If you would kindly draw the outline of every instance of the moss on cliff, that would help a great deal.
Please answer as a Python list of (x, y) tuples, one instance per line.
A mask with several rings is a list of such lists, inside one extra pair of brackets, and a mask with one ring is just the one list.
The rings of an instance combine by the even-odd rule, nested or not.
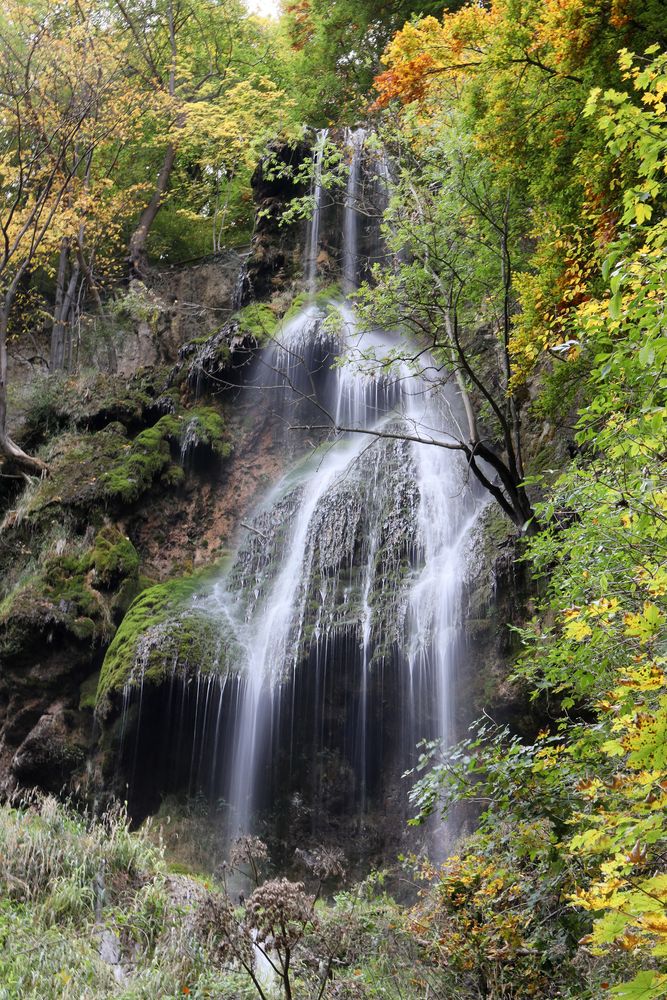
[(242, 336), (252, 336), (258, 345), (263, 345), (274, 336), (279, 324), (279, 317), (267, 302), (253, 302), (246, 306), (237, 313), (235, 317), (238, 327), (238, 333)]
[(271, 303), (263, 302), (252, 302), (239, 311), (234, 318), (239, 335), (253, 337), (257, 344), (261, 346), (278, 334), (282, 325), (295, 317), (313, 301), (326, 315), (336, 307), (332, 304), (343, 299), (339, 284), (329, 284), (316, 292), (314, 296), (304, 290), (292, 299), (286, 311), (284, 305), (280, 306), (278, 299)]
[(122, 535), (118, 529), (112, 526), (107, 526), (100, 531), (96, 537), (94, 547), (90, 554), (90, 562), (94, 571), (95, 581), (97, 585), (107, 589), (113, 588), (122, 580), (132, 576), (137, 577), (139, 566), (139, 557), (136, 550), (128, 538)]
[[(92, 549), (50, 557), (9, 594), (0, 605), (0, 653), (6, 665), (29, 659), (44, 640), (53, 641), (57, 635), (94, 646), (110, 638), (114, 631), (113, 616), (123, 612), (139, 591), (139, 557), (130, 541), (115, 527), (107, 526), (96, 536)], [(101, 589), (114, 591), (105, 595)]]
[(172, 414), (167, 414), (159, 419), (153, 426), (145, 429), (123, 448), (116, 461), (109, 470), (104, 473), (99, 483), (99, 489), (101, 496), (110, 501), (116, 500), (125, 504), (137, 500), (170, 465), (172, 459), (170, 442), (178, 439), (180, 428), (179, 418)]
[[(177, 552), (169, 561), (188, 558), (201, 533), (210, 525), (206, 518), (211, 485), (232, 447), (220, 405), (189, 405), (187, 390), (165, 367), (154, 367), (128, 378), (85, 371), (77, 378), (62, 373), (34, 379), (14, 391), (12, 413), (18, 438), (48, 463), (49, 476), (26, 485), (6, 478), (0, 488), (0, 774), (28, 780), (29, 760), (37, 759), (34, 747), (22, 757), (21, 771), (12, 763), (39, 719), (66, 711), (76, 721), (64, 728), (82, 730), (87, 747), (91, 738), (89, 711), (96, 705), (97, 674), (105, 650), (137, 595), (169, 572), (168, 560), (160, 560), (161, 545), (171, 556), (174, 538)], [(176, 664), (214, 660), (217, 637), (209, 620), (183, 608), (145, 638), (142, 650), (146, 662)], [(30, 771), (30, 781), (43, 782)]]
[(37, 520), (53, 506), (68, 508), (119, 507), (136, 501), (158, 481), (169, 486), (180, 485), (183, 477), (178, 468), (185, 439), (190, 428), (190, 448), (203, 448), (220, 458), (226, 458), (231, 451), (223, 417), (213, 407), (200, 407), (196, 409), (165, 414), (130, 440), (122, 423), (114, 422), (98, 432), (65, 432), (52, 442), (46, 452), (51, 474), (26, 493), (19, 507), (19, 517)]
[(128, 378), (99, 372), (85, 372), (77, 377), (68, 376), (63, 373), (54, 373), (33, 379), (22, 391), (21, 396), (13, 401), (17, 411), (23, 415), (23, 423), (18, 438), (33, 446), (53, 434), (63, 430), (99, 430), (116, 421), (133, 431), (150, 421), (150, 415), (164, 397), (174, 395), (168, 387), (168, 369), (159, 367), (144, 370)]
[(202, 571), (150, 587), (132, 604), (106, 654), (97, 690), (97, 710), (104, 715), (114, 694), (123, 690), (126, 685), (136, 685), (140, 683), (159, 684), (174, 672), (215, 670), (226, 671), (233, 661), (234, 639), (229, 628), (225, 628), (218, 615), (197, 601), (209, 592), (212, 579), (219, 571), (219, 567), (208, 567)]
[(335, 310), (336, 304), (342, 302), (343, 296), (340, 285), (336, 283), (331, 283), (317, 290), (313, 297), (309, 291), (304, 291), (295, 296), (284, 316), (282, 322), (286, 323), (293, 319), (312, 302), (327, 315)]
[(232, 447), (227, 438), (225, 423), (220, 413), (212, 408), (199, 407), (184, 414), (182, 428), (180, 436), (181, 453), (191, 450), (205, 449), (222, 459), (229, 457)]
[(117, 461), (128, 444), (125, 428), (119, 423), (113, 423), (97, 433), (80, 432), (68, 432), (60, 435), (50, 443), (44, 454), (50, 470), (49, 477), (40, 481), (25, 493), (19, 503), (17, 515), (19, 520), (30, 520), (34, 526), (40, 523), (51, 507), (70, 508), (87, 508), (102, 499), (101, 478)]

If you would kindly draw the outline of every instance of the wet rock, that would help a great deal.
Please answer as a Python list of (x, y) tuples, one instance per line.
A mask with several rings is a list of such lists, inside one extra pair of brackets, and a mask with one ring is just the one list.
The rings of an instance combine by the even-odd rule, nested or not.
[(303, 226), (296, 224), (288, 226), (281, 225), (283, 214), (292, 198), (307, 194), (307, 186), (298, 179), (299, 167), (311, 156), (311, 145), (304, 142), (295, 143), (275, 142), (270, 145), (268, 156), (260, 162), (252, 177), (252, 184), (255, 203), (259, 211), (250, 255), (247, 261), (247, 288), (251, 296), (257, 299), (264, 299), (282, 286), (293, 274), (298, 263)]
[(51, 712), (43, 714), (19, 747), (13, 758), (11, 766), (13, 774), (23, 783), (37, 785), (45, 790), (57, 793), (61, 791), (76, 770), (84, 763), (88, 751), (87, 741), (77, 727), (75, 716), (56, 705)]

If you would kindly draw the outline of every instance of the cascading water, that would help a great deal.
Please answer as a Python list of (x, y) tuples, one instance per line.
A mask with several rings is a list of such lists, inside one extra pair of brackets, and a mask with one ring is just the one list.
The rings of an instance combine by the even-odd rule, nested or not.
[(346, 142), (351, 152), (351, 156), (346, 191), (343, 230), (343, 262), (342, 266), (343, 280), (343, 289), (346, 295), (350, 294), (358, 287), (358, 235), (359, 213), (358, 209), (359, 187), (361, 164), (361, 154), (366, 134), (364, 129), (360, 128), (354, 131), (347, 130), (346, 135)]
[[(281, 418), (283, 427), (330, 424), (344, 430), (324, 441), (270, 490), (254, 513), (231, 567), (204, 603), (209, 614), (224, 625), (225, 668), (182, 695), (196, 705), (191, 729), (192, 783), (226, 802), (230, 835), (251, 830), (258, 810), (283, 810), (294, 827), (294, 802), (300, 802), (312, 834), (333, 811), (363, 819), (374, 808), (388, 810), (389, 787), (414, 760), (417, 741), (426, 738), (452, 739), (456, 671), (462, 645), (461, 606), (466, 539), (481, 504), (468, 485), (465, 465), (457, 451), (407, 440), (400, 435), (451, 440), (458, 404), (451, 392), (418, 376), (401, 362), (381, 363), (401, 343), (397, 334), (359, 330), (350, 302), (335, 300), (322, 307), (315, 302), (322, 196), (321, 171), (325, 135), (320, 134), (315, 153), (314, 210), (307, 236), (306, 259), (311, 302), (285, 326), (259, 360), (256, 382)], [(358, 210), (365, 133), (350, 133), (351, 165), (345, 200), (343, 267), (346, 291), (356, 288), (358, 272)], [(302, 442), (303, 430), (292, 429), (286, 435)]]
[(319, 238), (321, 226), (322, 205), (323, 193), (322, 176), (324, 156), (328, 134), (328, 130), (324, 129), (318, 132), (314, 152), (314, 168), (311, 188), (312, 212), (308, 227), (306, 258), (308, 288), (312, 295), (315, 289), (317, 266), (319, 251)]

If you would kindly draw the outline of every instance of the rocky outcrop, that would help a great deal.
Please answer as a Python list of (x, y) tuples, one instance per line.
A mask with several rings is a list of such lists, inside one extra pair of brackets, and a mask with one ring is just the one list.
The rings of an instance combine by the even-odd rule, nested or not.
[(18, 781), (25, 785), (37, 786), (45, 790), (55, 793), (70, 789), (72, 776), (83, 771), (90, 748), (90, 736), (81, 713), (67, 709), (62, 702), (56, 702), (38, 720), (20, 744), (11, 761), (11, 772)]
[(520, 640), (512, 628), (525, 622), (532, 613), (537, 587), (531, 576), (529, 564), (522, 559), (522, 542), (510, 523), (493, 502), (489, 501), (477, 521), (468, 542), (467, 571), (464, 587), (462, 616), (465, 623), (466, 669), (459, 677), (460, 688), (457, 698), (459, 712), (458, 729), (461, 738), (465, 737), (471, 720), (481, 718), (484, 713), (501, 724), (508, 723), (515, 732), (532, 735), (542, 722), (542, 711), (539, 705), (529, 704), (526, 692), (520, 684), (508, 681), (512, 666), (521, 649)]
[[(93, 733), (94, 691), (82, 696), (82, 685), (94, 686), (104, 654), (134, 597), (162, 572), (181, 571), (194, 554), (194, 546), (173, 545), (165, 565), (153, 563), (137, 527), (146, 516), (159, 519), (169, 503), (185, 506), (193, 486), (221, 476), (231, 455), (231, 437), (220, 405), (191, 405), (186, 384), (169, 378), (169, 370), (155, 366), (125, 380), (116, 375), (55, 376), (24, 410), (21, 435), (48, 461), (49, 476), (18, 490), (19, 481), (6, 479), (0, 537), (0, 789), (9, 790), (19, 781), (55, 790), (81, 781)], [(198, 535), (206, 528), (199, 516)]]
[(0, 783), (9, 791), (17, 780), (58, 792), (84, 764), (91, 737), (91, 717), (80, 714), (81, 685), (95, 671), (103, 649), (142, 584), (139, 577), (139, 557), (131, 542), (114, 525), (106, 525), (86, 549), (86, 536), (78, 543), (69, 542), (67, 554), (42, 557), (41, 564), (11, 591), (0, 606)]
[(305, 226), (297, 221), (286, 226), (284, 216), (291, 199), (308, 195), (308, 185), (299, 170), (311, 156), (312, 145), (305, 142), (292, 143), (274, 142), (270, 146), (267, 154), (259, 163), (252, 177), (253, 195), (258, 211), (251, 252), (247, 262), (242, 295), (242, 305), (251, 299), (262, 300), (283, 289), (299, 273), (300, 255)]

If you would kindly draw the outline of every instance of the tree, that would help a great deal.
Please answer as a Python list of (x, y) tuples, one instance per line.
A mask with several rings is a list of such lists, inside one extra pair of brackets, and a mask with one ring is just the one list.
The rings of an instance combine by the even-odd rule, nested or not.
[[(226, 97), (230, 98), (230, 120), (238, 113), (238, 87), (253, 77), (259, 78), (268, 47), (258, 22), (249, 18), (241, 0), (110, 0), (114, 27), (127, 44), (128, 72), (139, 80), (146, 93), (154, 97), (154, 114), (145, 123), (151, 163), (155, 152), (160, 151), (161, 159), (150, 197), (129, 240), (128, 252), (131, 274), (141, 275), (143, 269), (148, 235), (166, 199), (180, 148), (187, 139), (192, 143), (194, 129), (186, 127), (190, 112), (205, 136), (220, 133), (226, 109)], [(261, 105), (264, 91), (260, 85), (246, 97)]]
[(499, 188), (520, 190), (526, 205), (521, 230), (513, 235), (525, 252), (515, 273), (514, 290), (519, 309), (513, 320), (511, 335), (512, 385), (519, 388), (548, 350), (565, 342), (568, 319), (587, 295), (615, 232), (615, 166), (582, 113), (590, 88), (623, 87), (615, 53), (625, 43), (641, 48), (665, 35), (660, 3), (610, 5), (600, 0), (567, 0), (561, 4), (494, 0), (489, 4), (468, 6), (459, 12), (408, 23), (394, 36), (384, 55), (385, 71), (376, 77), (377, 108), (390, 108), (400, 121), (418, 115), (424, 126), (422, 147), (428, 148), (429, 130), (435, 136), (448, 128), (452, 109), (457, 109), (456, 121), (492, 174)]
[[(619, 229), (597, 278), (597, 292), (579, 304), (568, 325), (571, 344), (567, 358), (552, 377), (560, 386), (568, 367), (583, 358), (585, 402), (580, 409), (576, 433), (579, 456), (546, 490), (546, 499), (536, 507), (544, 529), (527, 546), (534, 571), (543, 578), (544, 596), (533, 621), (520, 630), (525, 648), (515, 674), (539, 697), (548, 699), (550, 724), (532, 743), (486, 724), (477, 736), (438, 759), (439, 750), (427, 746), (413, 799), (422, 813), (467, 797), (483, 804), (482, 831), (517, 848), (527, 819), (548, 821), (554, 837), (537, 852), (550, 851), (565, 923), (571, 910), (582, 927), (581, 961), (597, 962), (596, 989), (618, 998), (665, 996), (667, 984), (663, 961), (667, 944), (667, 749), (667, 686), (663, 643), (667, 618), (667, 479), (664, 460), (667, 439), (667, 337), (665, 329), (667, 223), (664, 216), (666, 56), (650, 49), (639, 59), (623, 51), (619, 64), (637, 97), (618, 90), (592, 91), (584, 112), (591, 128), (603, 138), (624, 186), (619, 192)], [(502, 860), (502, 853), (485, 854), (486, 864)]]
[(205, 191), (207, 213), (211, 222), (213, 252), (222, 249), (224, 237), (228, 234), (228, 215), (235, 182), (239, 179), (244, 180), (246, 185), (269, 139), (275, 135), (275, 122), (290, 111), (291, 103), (286, 94), (269, 78), (260, 75), (231, 81), (223, 96), (208, 97), (204, 89), (199, 99), (191, 103), (181, 131), (181, 146), (185, 156), (199, 166)]
[(297, 102), (302, 120), (314, 125), (324, 126), (343, 119), (352, 123), (365, 114), (368, 94), (374, 75), (379, 71), (381, 54), (396, 30), (408, 19), (415, 16), (441, 12), (443, 8), (458, 9), (464, 0), (451, 0), (447, 3), (425, 0), (416, 3), (404, 0), (389, 5), (379, 0), (343, 0), (333, 4), (320, 0), (289, 0), (284, 6), (284, 12), (278, 31), (284, 64), (285, 84)]
[[(92, 6), (67, 1), (54, 9), (13, 3), (5, 7), (0, 27), (0, 47), (2, 51), (0, 113), (0, 164), (4, 193), (0, 214), (0, 453), (27, 472), (44, 472), (43, 462), (24, 454), (7, 433), (7, 347), (12, 309), (19, 289), (37, 267), (47, 267), (58, 256), (52, 361), (56, 367), (62, 362), (64, 346), (63, 331), (69, 315), (81, 271), (91, 288), (95, 282), (84, 248), (84, 234), (97, 208), (99, 225), (106, 223), (91, 182), (92, 161), (104, 148), (126, 141), (135, 120), (137, 101), (121, 70), (116, 52), (98, 40)], [(73, 250), (77, 256), (67, 283), (65, 272)]]
[(533, 530), (533, 511), (525, 489), (522, 450), (520, 400), (511, 385), (510, 338), (516, 302), (512, 279), (520, 258), (517, 236), (521, 231), (523, 205), (511, 186), (500, 185), (451, 117), (448, 128), (435, 137), (429, 130), (427, 146), (421, 122), (404, 120), (395, 150), (399, 167), (382, 227), (396, 264), (391, 269), (375, 266), (372, 282), (361, 289), (361, 316), (390, 328), (405, 328), (429, 353), (416, 352), (410, 358), (414, 371), (431, 383), (454, 378), (463, 404), (466, 424), (448, 445), (463, 452), (471, 471), (496, 500), (518, 528)]

